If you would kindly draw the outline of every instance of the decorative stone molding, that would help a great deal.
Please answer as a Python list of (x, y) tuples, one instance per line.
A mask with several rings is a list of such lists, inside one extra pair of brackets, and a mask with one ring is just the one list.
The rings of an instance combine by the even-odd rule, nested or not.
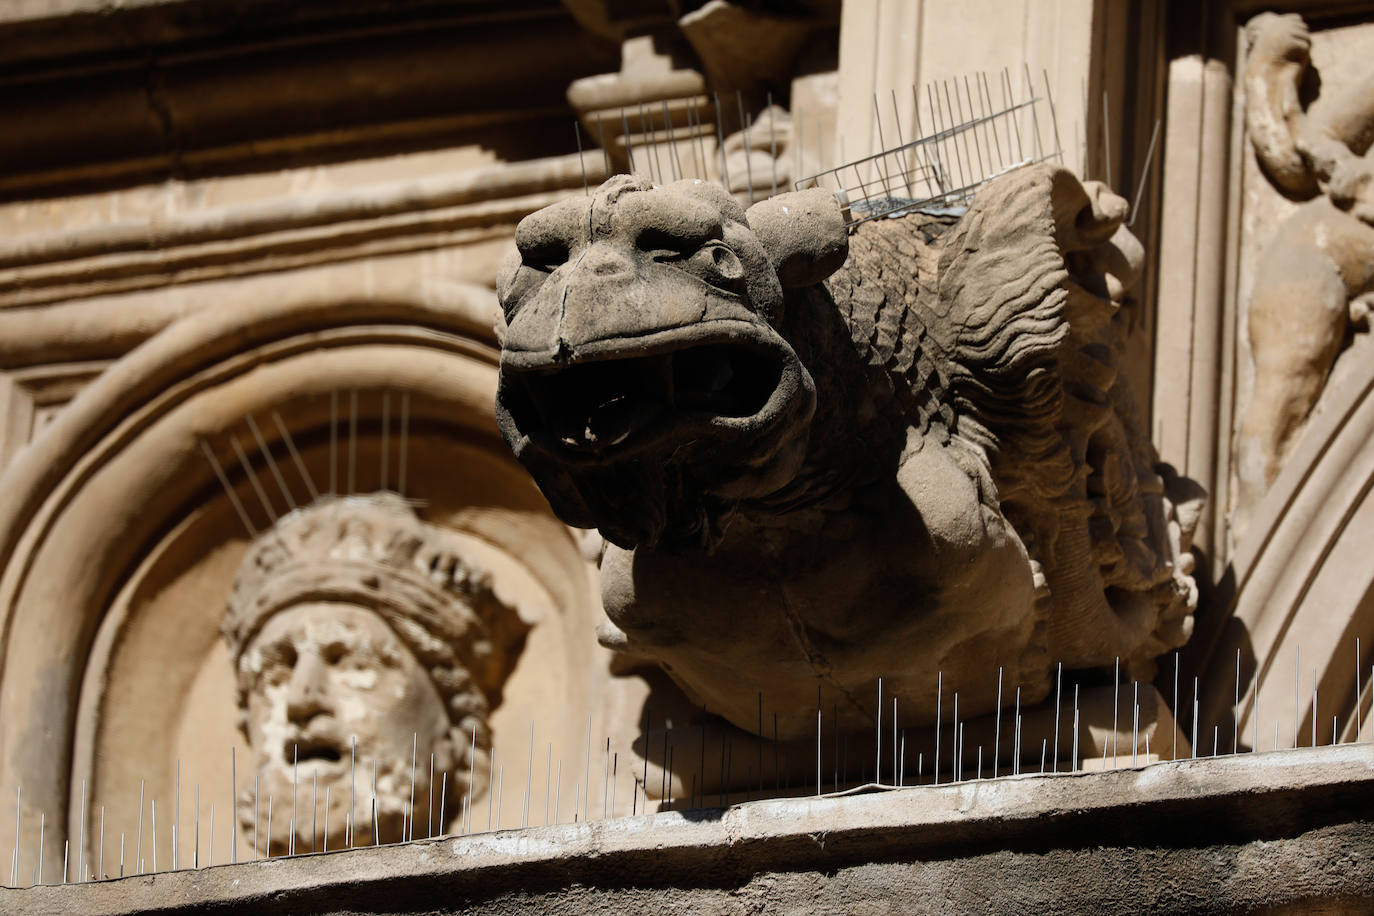
[[(245, 416), (278, 410), (316, 480), (326, 481), (331, 392), (360, 390), (360, 466), (376, 474), (382, 389), (411, 391), (410, 491), (428, 495), (425, 519), (448, 529), (492, 571), (498, 585), (534, 627), (526, 648), (548, 679), (598, 669), (594, 645), (565, 638), (565, 627), (591, 631), (595, 606), (579, 549), (512, 461), (504, 455), (489, 414), (496, 381), (490, 291), (376, 273), (365, 288), (348, 272), (334, 276), (337, 286), (311, 282), (263, 299), (250, 283), (218, 295), (215, 307), (188, 315), (106, 370), (57, 416), (5, 473), (0, 502), (0, 549), (6, 575), (0, 583), (0, 748), (0, 779), (24, 784), (25, 811), (47, 811), (49, 839), (77, 838), (82, 780), (87, 781), (87, 818), (106, 806), (111, 823), (135, 823), (139, 781), (164, 800), (170, 796), (175, 762), (228, 790), (229, 751), (234, 739), (234, 686), (217, 632), (222, 606), (248, 538), (204, 456), (202, 441), (218, 446), (241, 429)], [(100, 560), (58, 573), (54, 564), (75, 554)], [(519, 720), (531, 712), (508, 696), (501, 709)], [(244, 503), (254, 498), (242, 475), (233, 482)]]
[[(1351, 350), (1353, 358), (1323, 396), (1322, 403), (1282, 471), (1254, 509), (1251, 520), (1252, 537), (1242, 540), (1232, 561), (1235, 596), (1216, 639), (1199, 647), (1198, 669), (1204, 674), (1202, 720), (1223, 725), (1235, 717), (1241, 743), (1248, 747), (1256, 734), (1263, 749), (1272, 746), (1274, 722), (1280, 723), (1279, 747), (1308, 743), (1314, 733), (1318, 744), (1331, 743), (1333, 715), (1340, 742), (1374, 734), (1374, 705), (1370, 701), (1370, 663), (1374, 661), (1374, 571), (1367, 559), (1367, 546), (1374, 531), (1374, 448), (1374, 348), (1367, 337)], [(1364, 710), (1363, 724), (1356, 723), (1356, 638), (1364, 648), (1362, 682), (1366, 685), (1358, 707)], [(1242, 660), (1239, 707), (1230, 709), (1237, 652)]]

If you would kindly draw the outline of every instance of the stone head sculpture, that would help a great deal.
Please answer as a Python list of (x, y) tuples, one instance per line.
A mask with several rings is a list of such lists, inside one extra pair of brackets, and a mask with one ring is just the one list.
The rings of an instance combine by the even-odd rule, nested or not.
[[(254, 753), (256, 788), (240, 793), (239, 822), (249, 829), (255, 803), (266, 807), (269, 794), (277, 804), (270, 839), (273, 849), (286, 849), (293, 828), (287, 813), (295, 779), (311, 788), (317, 776), (319, 802), (329, 797), (330, 846), (344, 843), (351, 824), (353, 843), (372, 843), (372, 763), (376, 762), (378, 830), (383, 842), (399, 839), (411, 792), (411, 753), (418, 754), (413, 798), (429, 798), (429, 754), (435, 754), (435, 779), (446, 772), (450, 798), (466, 795), (469, 773), (487, 766), (483, 747), (489, 747), (488, 717), (521, 650), (527, 629), (515, 610), (495, 597), (488, 577), (457, 552), (446, 532), (420, 521), (402, 497), (384, 492), (360, 496), (328, 497), (282, 518), (253, 544), (240, 566), (222, 629), (236, 669), (241, 727)], [(310, 818), (295, 823), (297, 851), (312, 843)], [(259, 830), (267, 832), (264, 807), (258, 811)], [(469, 759), (475, 731), (479, 759)]]
[[(497, 422), (566, 522), (594, 528), (621, 546), (715, 537), (722, 507), (774, 491), (794, 476), (805, 453), (805, 429), (816, 407), (812, 375), (778, 330), (784, 318), (784, 288), (817, 283), (843, 263), (849, 240), (828, 192), (805, 192), (746, 211), (719, 186), (689, 179), (658, 190), (621, 176), (610, 180), (591, 197), (559, 204), (523, 220), (517, 231), (518, 250), (503, 266), (498, 283), (506, 318)], [(805, 226), (805, 231), (770, 232), (770, 216)]]
[(1155, 656), (1187, 638), (1195, 596), (1187, 547), (1197, 496), (1156, 462), (1117, 369), (1142, 249), (1123, 225), (1127, 204), (1101, 187), (1044, 166), (1018, 169), (989, 183), (964, 211), (945, 208), (847, 226), (836, 198), (825, 189), (782, 194), (744, 210), (721, 188), (691, 180), (657, 188), (625, 175), (524, 219), (497, 284), (506, 322), (496, 416), (507, 440), (565, 522), (599, 529), (611, 543), (602, 560), (603, 644), (659, 663), (692, 700), (754, 731), (759, 693), (778, 714), (780, 735), (813, 734), (818, 685), (860, 718), (877, 677), (914, 702), (911, 722), (933, 721), (937, 677), (958, 682), (962, 710), (976, 715), (996, 708), (998, 668), (1029, 702), (1047, 695), (1054, 665), (1110, 668), (1118, 656), (1132, 677), (1147, 676)]

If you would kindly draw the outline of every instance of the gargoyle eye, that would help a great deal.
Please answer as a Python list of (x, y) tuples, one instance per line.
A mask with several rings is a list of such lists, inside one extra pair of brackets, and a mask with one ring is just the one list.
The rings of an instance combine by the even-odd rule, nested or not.
[(700, 245), (700, 242), (680, 237), (656, 228), (647, 228), (640, 232), (636, 240), (636, 245), (640, 251), (647, 253), (656, 261), (665, 262), (681, 260), (693, 254)]
[(521, 259), (524, 266), (545, 272), (551, 272), (569, 260), (569, 250), (567, 246), (559, 243), (548, 242), (539, 245), (521, 249)]

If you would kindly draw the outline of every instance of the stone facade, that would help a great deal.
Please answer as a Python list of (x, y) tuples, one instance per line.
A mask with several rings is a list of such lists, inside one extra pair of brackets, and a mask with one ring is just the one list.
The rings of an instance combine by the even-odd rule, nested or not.
[[(1, 909), (124, 912), (161, 908), (317, 911), (878, 909), (919, 898), (932, 910), (1089, 909), (1369, 908), (1367, 748), (1301, 749), (1374, 739), (1374, 567), (1367, 563), (1374, 429), (1368, 337), (1374, 7), (1367, 2), (1185, 3), (601, 0), (269, 2), (258, 0), (48, 0), (0, 10), (0, 524), (0, 801)], [(159, 872), (85, 887), (26, 889), (41, 881)], [(1179, 838), (1180, 821), (1218, 826)]]

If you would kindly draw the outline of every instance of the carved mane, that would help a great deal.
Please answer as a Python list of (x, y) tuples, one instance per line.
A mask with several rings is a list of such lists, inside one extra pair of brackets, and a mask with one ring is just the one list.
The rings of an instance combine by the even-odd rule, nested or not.
[[(861, 357), (889, 374), (910, 423), (924, 435), (954, 439), (985, 461), (994, 489), (983, 498), (1006, 514), (1043, 572), (1051, 605), (1047, 651), (1067, 665), (1103, 665), (1118, 655), (1139, 677), (1150, 677), (1153, 658), (1188, 639), (1196, 594), (1188, 549), (1202, 491), (1160, 465), (1119, 371), (1132, 304), (1112, 302), (1100, 264), (1127, 243), (1119, 226), (1124, 213), (1100, 212), (1104, 201), (1065, 172), (1030, 167), (987, 186), (961, 218), (917, 213), (858, 224), (846, 265), (827, 282)], [(1073, 218), (1085, 208), (1095, 209), (1108, 228), (1083, 234)]]

